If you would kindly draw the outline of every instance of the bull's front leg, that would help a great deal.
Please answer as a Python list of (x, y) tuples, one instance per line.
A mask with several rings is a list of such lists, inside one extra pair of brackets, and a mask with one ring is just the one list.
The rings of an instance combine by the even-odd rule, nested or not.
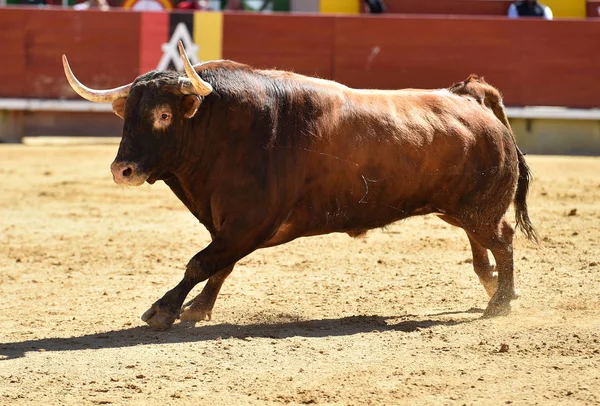
[(151, 327), (158, 330), (166, 330), (172, 325), (179, 314), (182, 304), (189, 293), (198, 282), (196, 282), (192, 279), (184, 277), (182, 281), (174, 288), (169, 291), (160, 299), (153, 304), (140, 318)]
[[(162, 330), (168, 329), (180, 315), (182, 306), (189, 292), (199, 283), (210, 278), (214, 275), (218, 274), (219, 268), (217, 268), (205, 257), (210, 257), (210, 253), (214, 240), (207, 248), (199, 253), (190, 260), (186, 268), (183, 280), (176, 287), (169, 291), (160, 299), (151, 306), (141, 317), (149, 326), (155, 329)], [(215, 300), (218, 292), (213, 291)], [(232, 265), (226, 268), (234, 268)]]
[(202, 293), (207, 293), (204, 297), (200, 294), (199, 304), (205, 308), (212, 307), (222, 283), (233, 267), (236, 262), (256, 249), (272, 234), (270, 230), (260, 226), (253, 225), (252, 219), (259, 217), (250, 215), (246, 218), (229, 218), (225, 221), (213, 240), (206, 248), (197, 254), (189, 261), (182, 281), (151, 306), (142, 316), (142, 320), (153, 328), (160, 330), (168, 329), (180, 315), (182, 306), (188, 294), (197, 284), (215, 276), (214, 280), (209, 282)]
[(212, 314), (212, 310), (223, 283), (227, 277), (232, 271), (234, 267), (230, 266), (218, 272), (209, 278), (201, 293), (187, 303), (183, 305), (179, 318), (183, 321), (191, 321), (195, 322), (207, 320), (211, 320)]

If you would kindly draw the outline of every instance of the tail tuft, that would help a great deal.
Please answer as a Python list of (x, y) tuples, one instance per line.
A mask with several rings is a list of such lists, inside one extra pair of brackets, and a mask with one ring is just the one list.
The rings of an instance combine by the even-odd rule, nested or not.
[(528, 214), (527, 202), (526, 200), (532, 175), (530, 170), (521, 151), (517, 147), (517, 151), (519, 164), (519, 176), (514, 200), (516, 224), (516, 227), (521, 229), (521, 230), (529, 240), (539, 245), (539, 239)]

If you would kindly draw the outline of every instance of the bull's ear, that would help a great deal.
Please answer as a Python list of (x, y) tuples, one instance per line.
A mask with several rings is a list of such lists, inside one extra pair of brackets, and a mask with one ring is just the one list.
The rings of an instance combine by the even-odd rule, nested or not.
[(126, 98), (118, 98), (112, 102), (112, 109), (114, 113), (118, 116), (122, 118), (124, 118), (124, 111)]
[(183, 105), (184, 117), (186, 118), (190, 118), (194, 116), (195, 115), (200, 104), (200, 98), (196, 95), (186, 95), (183, 99)]

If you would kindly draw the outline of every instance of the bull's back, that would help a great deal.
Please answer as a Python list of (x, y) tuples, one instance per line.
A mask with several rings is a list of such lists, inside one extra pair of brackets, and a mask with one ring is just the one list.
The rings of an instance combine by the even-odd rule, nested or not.
[(325, 223), (334, 231), (361, 230), (381, 226), (408, 216), (430, 212), (453, 212), (488, 183), (499, 184), (495, 178), (514, 183), (512, 166), (516, 159), (505, 128), (489, 110), (470, 99), (454, 95), (446, 91), (410, 91), (388, 92), (351, 91), (344, 102), (336, 107), (340, 110), (328, 117), (336, 117), (335, 122), (326, 122), (327, 133), (319, 137), (314, 149), (320, 153), (310, 157), (306, 182), (300, 195), (306, 210), (310, 210), (315, 223)]

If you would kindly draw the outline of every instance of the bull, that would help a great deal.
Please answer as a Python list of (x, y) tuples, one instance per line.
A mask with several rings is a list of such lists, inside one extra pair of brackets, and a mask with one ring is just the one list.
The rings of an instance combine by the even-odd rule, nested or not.
[[(79, 95), (93, 102), (112, 102), (113, 111), (124, 120), (121, 143), (110, 168), (116, 184), (134, 186), (162, 180), (210, 233), (211, 242), (188, 262), (182, 281), (151, 306), (141, 318), (154, 329), (168, 329), (176, 319), (194, 321), (209, 320), (220, 288), (238, 261), (258, 249), (284, 244), (297, 238), (339, 232), (357, 236), (408, 217), (432, 213), (466, 232), (472, 250), (474, 270), (490, 299), (482, 317), (505, 315), (510, 312), (510, 301), (514, 299), (513, 228), (506, 217), (510, 204), (514, 204), (517, 227), (532, 241), (538, 240), (528, 214), (527, 197), (531, 173), (508, 122), (499, 91), (475, 75), (446, 89), (358, 90), (330, 81), (278, 70), (262, 70), (231, 61), (212, 61), (192, 66), (181, 43), (179, 49), (185, 72), (153, 71), (136, 78), (132, 83), (110, 90), (89, 89), (77, 80), (63, 54), (63, 65), (68, 82)], [(199, 296), (184, 304), (188, 293), (202, 281), (207, 281)], [(491, 264), (488, 249), (496, 261)]]

